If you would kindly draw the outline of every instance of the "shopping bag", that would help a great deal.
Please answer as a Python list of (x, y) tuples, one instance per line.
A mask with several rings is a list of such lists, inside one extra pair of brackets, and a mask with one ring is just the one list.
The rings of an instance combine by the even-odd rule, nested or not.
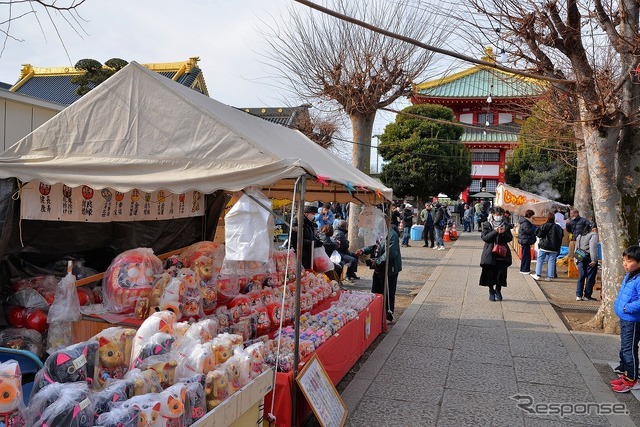
[(334, 265), (327, 254), (323, 246), (313, 249), (313, 270), (319, 273), (324, 273), (334, 269)]
[(493, 248), (492, 251), (496, 256), (501, 257), (503, 258), (507, 256), (507, 246), (503, 244), (499, 244), (495, 243)]
[(331, 255), (330, 258), (331, 261), (335, 264), (339, 264), (341, 261), (341, 257), (340, 253), (336, 250), (334, 250)]

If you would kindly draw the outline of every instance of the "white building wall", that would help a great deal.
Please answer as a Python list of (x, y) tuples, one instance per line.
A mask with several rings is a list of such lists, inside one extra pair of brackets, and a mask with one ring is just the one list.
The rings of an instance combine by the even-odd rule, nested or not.
[(4, 151), (47, 121), (53, 117), (64, 108), (64, 106), (31, 98), (10, 92), (4, 91), (0, 91), (0, 150)]

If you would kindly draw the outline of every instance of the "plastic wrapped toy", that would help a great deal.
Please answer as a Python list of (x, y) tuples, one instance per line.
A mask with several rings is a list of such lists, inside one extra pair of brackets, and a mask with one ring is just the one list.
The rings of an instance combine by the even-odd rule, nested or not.
[(232, 346), (232, 342), (228, 339), (217, 336), (211, 343), (212, 348), (215, 356), (215, 364), (222, 364), (231, 357), (233, 351)]
[(31, 329), (24, 329), (11, 328), (0, 331), (0, 347), (3, 347), (22, 350), (27, 350), (41, 357), (43, 354), (42, 336), (38, 331)]
[(249, 359), (249, 375), (250, 379), (254, 379), (262, 373), (264, 365), (264, 361), (266, 350), (265, 344), (261, 342), (257, 342), (247, 347), (245, 351)]
[(148, 297), (155, 275), (162, 273), (162, 261), (156, 257), (150, 248), (138, 248), (123, 252), (114, 259), (105, 273), (103, 280), (103, 303), (108, 311), (116, 313), (126, 313), (134, 311), (137, 299)]
[(142, 324), (139, 328), (133, 342), (130, 367), (133, 367), (133, 362), (137, 360), (144, 346), (148, 344), (151, 337), (155, 334), (159, 332), (167, 333), (172, 335), (174, 326), (176, 322), (176, 317), (174, 313), (167, 311), (161, 311), (150, 315)]
[(186, 384), (182, 383), (178, 383), (168, 388), (159, 394), (160, 406), (160, 416), (162, 421), (164, 422), (163, 427), (185, 427), (185, 418)]
[(228, 383), (227, 374), (225, 369), (220, 368), (208, 373), (206, 377), (205, 396), (206, 394), (207, 408), (209, 411), (213, 409), (229, 397)]
[(98, 341), (99, 345), (99, 354), (96, 381), (98, 387), (102, 387), (108, 379), (116, 379), (123, 378), (129, 367), (131, 356), (133, 338), (136, 333), (135, 329), (116, 327), (111, 327), (102, 331), (92, 338)]
[(199, 382), (191, 382), (186, 384), (185, 416), (185, 425), (189, 426), (193, 424), (205, 415), (207, 411), (205, 393), (203, 384)]
[(23, 427), (25, 424), (24, 410), (25, 410), (22, 393), (21, 372), (17, 361), (13, 360), (9, 360), (0, 364), (0, 424), (9, 427)]
[(203, 374), (213, 370), (216, 364), (216, 357), (210, 342), (194, 344), (184, 349), (178, 355), (178, 360), (179, 364), (176, 371), (176, 378), (189, 377), (195, 374)]
[(204, 317), (201, 287), (201, 282), (199, 278), (193, 270), (184, 268), (179, 271), (178, 276), (182, 282), (184, 291), (182, 301), (183, 304), (182, 309), (182, 316), (186, 318), (195, 317)]
[(224, 245), (215, 242), (207, 241), (202, 241), (193, 244), (183, 251), (180, 255), (185, 267), (190, 268), (195, 260), (202, 256), (208, 257), (213, 260), (212, 268), (219, 271), (224, 255)]
[(91, 394), (91, 398), (94, 407), (96, 421), (100, 415), (111, 410), (112, 406), (118, 402), (123, 402), (134, 396), (134, 384), (133, 380), (118, 379), (118, 380), (109, 381), (102, 390)]
[(38, 391), (47, 385), (56, 382), (61, 383), (82, 382), (86, 381), (89, 385), (93, 384), (97, 362), (99, 345), (97, 341), (93, 340), (79, 343), (60, 350), (53, 353), (47, 358), (42, 369), (37, 373), (35, 378), (31, 396), (33, 397)]
[(159, 382), (160, 386), (164, 389), (174, 384), (175, 380), (175, 374), (177, 363), (172, 357), (171, 355), (165, 355), (161, 356), (153, 356), (144, 360), (140, 366), (143, 371), (151, 370), (155, 372)]
[(112, 409), (108, 412), (102, 413), (98, 416), (94, 425), (96, 427), (128, 427), (126, 426), (136, 427), (146, 425), (140, 422), (140, 409), (135, 407), (118, 407)]
[(162, 391), (159, 378), (154, 370), (149, 370), (143, 371), (137, 368), (129, 370), (123, 379), (133, 381), (134, 393), (137, 396), (149, 393), (157, 393)]
[(35, 427), (91, 427), (94, 423), (94, 408), (89, 396), (90, 396), (87, 384), (83, 383), (59, 384), (54, 383), (43, 388), (36, 398), (31, 400), (28, 412), (28, 416), (27, 425)]
[(236, 296), (240, 293), (240, 287), (237, 274), (233, 272), (229, 272), (221, 271), (221, 273), (216, 277), (215, 282), (217, 293), (217, 302), (218, 306), (226, 304), (230, 301)]
[[(158, 427), (162, 426), (160, 411), (161, 406), (158, 393), (147, 393), (147, 394), (139, 395), (133, 397), (122, 403), (115, 406), (114, 409), (133, 410), (138, 410), (138, 414), (139, 420), (137, 426), (140, 427)], [(129, 427), (127, 425), (117, 427)]]
[(185, 335), (197, 341), (204, 342), (211, 341), (218, 334), (219, 322), (217, 317), (203, 319), (191, 325)]
[(131, 364), (135, 367), (141, 367), (145, 360), (151, 357), (164, 355), (171, 352), (175, 338), (169, 334), (160, 332), (151, 336), (147, 342), (142, 348), (135, 360), (132, 360)]
[(246, 354), (238, 352), (226, 361), (223, 365), (227, 372), (228, 388), (230, 396), (249, 382), (249, 372), (250, 371), (249, 360)]

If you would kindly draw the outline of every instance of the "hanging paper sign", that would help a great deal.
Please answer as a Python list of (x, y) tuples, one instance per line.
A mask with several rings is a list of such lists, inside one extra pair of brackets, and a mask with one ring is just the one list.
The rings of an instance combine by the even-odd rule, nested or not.
[(193, 191), (181, 194), (175, 194), (162, 190), (147, 192), (136, 190), (124, 193), (108, 188), (97, 190), (87, 186), (72, 188), (63, 184), (50, 185), (37, 181), (32, 181), (22, 186), (21, 199), (21, 219), (40, 220), (88, 222), (137, 221), (174, 219), (204, 215), (204, 195), (197, 191)]
[(496, 195), (495, 204), (502, 207), (507, 210), (518, 215), (524, 215), (526, 211), (530, 209), (534, 211), (536, 215), (543, 215), (548, 212), (550, 212), (557, 207), (566, 207), (566, 205), (532, 193), (504, 184), (499, 184), (496, 188)]

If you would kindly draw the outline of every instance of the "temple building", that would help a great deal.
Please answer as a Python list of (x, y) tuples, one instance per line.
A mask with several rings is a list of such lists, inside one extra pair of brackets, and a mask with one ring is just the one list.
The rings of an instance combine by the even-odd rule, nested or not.
[[(65, 67), (47, 68), (35, 67), (30, 64), (24, 64), (21, 71), (19, 81), (8, 89), (8, 91), (67, 106), (71, 104), (81, 97), (75, 93), (78, 85), (71, 82), (72, 77), (85, 72), (72, 67)], [(177, 82), (193, 89), (209, 97), (209, 95), (202, 71), (198, 65), (199, 57), (191, 57), (186, 61), (178, 62), (141, 64), (145, 67)]]
[[(486, 66), (477, 65), (448, 76), (416, 85), (410, 98), (413, 104), (436, 104), (451, 108), (454, 112), (456, 119), (466, 127), (461, 140), (470, 150), (472, 158), (472, 184), (462, 193), (461, 198), (468, 202), (473, 198), (492, 197), (498, 183), (504, 183), (506, 163), (509, 154), (518, 143), (521, 122), (529, 116), (530, 108), (546, 89), (543, 82), (506, 72)], [(487, 48), (483, 61), (496, 63), (492, 48)]]

